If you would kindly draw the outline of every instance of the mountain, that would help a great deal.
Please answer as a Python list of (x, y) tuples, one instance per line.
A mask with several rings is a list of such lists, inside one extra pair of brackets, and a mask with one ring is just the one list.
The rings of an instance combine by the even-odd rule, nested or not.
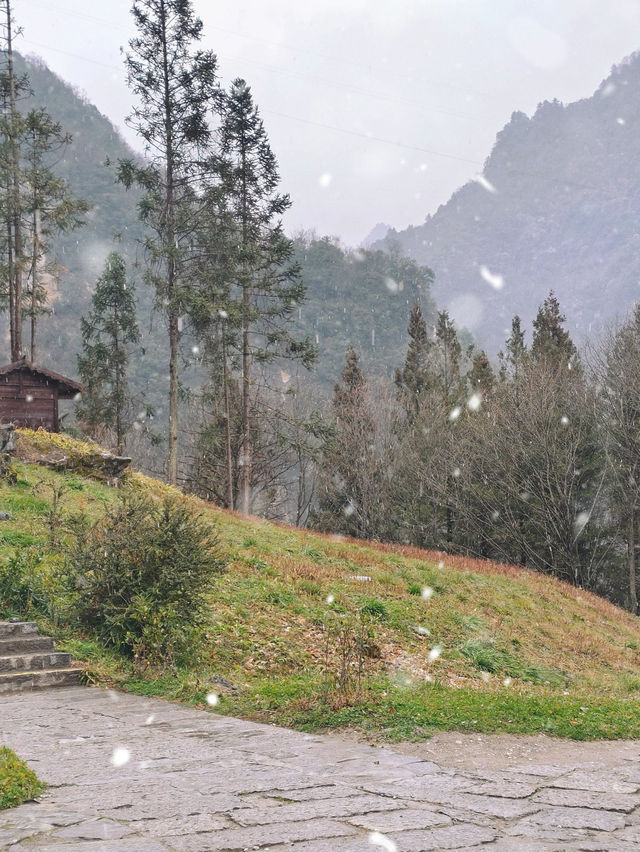
[(391, 229), (391, 227), (385, 223), (377, 223), (364, 238), (361, 242), (359, 247), (366, 249), (372, 247), (377, 242), (383, 240)]
[(518, 312), (528, 324), (542, 300), (553, 288), (568, 319), (568, 327), (578, 341), (628, 310), (640, 296), (640, 82), (640, 53), (619, 64), (591, 97), (566, 105), (556, 101), (542, 103), (531, 118), (517, 111), (498, 136), (480, 177), (467, 183), (421, 225), (387, 235), (386, 243), (434, 269), (435, 279), (432, 294), (438, 304), (449, 308), (454, 317), (494, 354), (502, 345), (512, 316)]

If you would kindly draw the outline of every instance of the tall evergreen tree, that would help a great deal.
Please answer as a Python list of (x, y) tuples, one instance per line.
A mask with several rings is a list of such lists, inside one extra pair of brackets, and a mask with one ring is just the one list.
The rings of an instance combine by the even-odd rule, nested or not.
[(493, 388), (495, 380), (495, 376), (488, 358), (484, 350), (479, 350), (473, 357), (471, 368), (468, 375), (468, 380), (471, 392), (479, 394), (484, 399), (489, 396)]
[(640, 305), (636, 305), (631, 317), (612, 335), (605, 345), (604, 356), (600, 368), (600, 404), (598, 408), (603, 429), (603, 442), (607, 461), (611, 507), (618, 523), (624, 532), (621, 538), (625, 541), (629, 597), (629, 607), (634, 614), (638, 612), (637, 574), (638, 526), (640, 519)]
[[(54, 175), (54, 160), (72, 140), (44, 109), (33, 109), (25, 113), (20, 109), (20, 101), (30, 93), (28, 78), (15, 73), (13, 51), (13, 20), (10, 0), (0, 0), (0, 18), (3, 36), (0, 40), (5, 60), (0, 75), (0, 97), (3, 109), (0, 118), (0, 182), (4, 190), (0, 198), (0, 216), (3, 222), (0, 243), (3, 257), (2, 276), (6, 282), (3, 294), (8, 304), (11, 360), (15, 362), (27, 354), (23, 340), (23, 318), (25, 311), (31, 318), (31, 361), (35, 359), (35, 339), (36, 317), (43, 309), (47, 296), (39, 278), (47, 245), (46, 238), (56, 231), (72, 229), (82, 224), (82, 215), (88, 208), (86, 202), (72, 197), (67, 183)], [(25, 274), (28, 278), (29, 293), (25, 294)]]
[(433, 383), (433, 375), (430, 367), (429, 358), (432, 346), (427, 327), (420, 305), (416, 302), (411, 309), (409, 317), (408, 329), (409, 343), (405, 363), (402, 370), (398, 369), (395, 374), (395, 382), (400, 398), (409, 417), (413, 418), (419, 411), (421, 398)]
[(188, 272), (194, 224), (196, 191), (202, 176), (202, 161), (207, 156), (212, 134), (210, 118), (219, 96), (216, 79), (216, 57), (210, 52), (197, 49), (202, 33), (202, 23), (194, 14), (191, 0), (134, 0), (132, 11), (138, 34), (130, 42), (126, 60), (129, 85), (138, 102), (128, 121), (144, 142), (147, 160), (144, 166), (133, 160), (119, 163), (119, 177), (126, 186), (139, 185), (144, 193), (140, 206), (140, 218), (149, 226), (151, 234), (146, 242), (149, 265), (146, 280), (155, 287), (158, 307), (162, 309), (167, 319), (169, 343), (169, 409), (167, 477), (175, 485), (178, 475), (178, 403), (180, 318), (188, 309), (191, 282)]
[(352, 344), (348, 346), (340, 383), (335, 383), (331, 406), (334, 434), (321, 465), (318, 507), (313, 517), (313, 525), (318, 528), (368, 538), (381, 535), (381, 522), (385, 509), (382, 468), (376, 452), (376, 426), (370, 402), (368, 383), (359, 363), (359, 356)]
[(50, 246), (50, 238), (56, 233), (75, 229), (84, 223), (83, 215), (89, 210), (88, 202), (72, 197), (68, 182), (56, 176), (52, 167), (52, 161), (71, 141), (71, 136), (63, 131), (61, 125), (53, 120), (44, 109), (33, 109), (25, 117), (21, 145), (24, 162), (22, 171), (23, 193), (23, 207), (27, 222), (25, 229), (29, 235), (31, 247), (27, 279), (28, 298), (24, 312), (30, 319), (30, 362), (36, 361), (36, 332), (38, 316), (47, 311), (47, 295), (43, 280), (47, 267), (46, 259)]
[(16, 79), (13, 54), (13, 22), (11, 0), (3, 0), (0, 11), (3, 16), (4, 42), (3, 46), (6, 59), (1, 78), (3, 108), (0, 130), (2, 153), (2, 182), (5, 188), (3, 215), (6, 239), (6, 268), (11, 360), (15, 362), (23, 357), (22, 332), (23, 283), (24, 268), (26, 261), (22, 231), (21, 175), (20, 158), (20, 138), (23, 126), (22, 117), (18, 110), (17, 103), (20, 92), (27, 89), (27, 81)]
[(539, 308), (533, 324), (534, 330), (530, 356), (535, 360), (545, 360), (552, 366), (559, 368), (565, 367), (571, 367), (577, 356), (577, 350), (563, 324), (567, 318), (561, 313), (559, 303), (554, 293), (550, 293)]
[(447, 404), (453, 404), (459, 399), (461, 391), (461, 361), (462, 351), (455, 326), (446, 310), (438, 313), (435, 335), (436, 344), (434, 349), (435, 359), (436, 383), (443, 400)]
[(242, 449), (241, 458), (240, 508), (247, 515), (251, 508), (252, 429), (252, 389), (255, 379), (255, 365), (267, 363), (278, 357), (299, 359), (308, 367), (315, 357), (315, 350), (308, 340), (298, 340), (291, 336), (289, 321), (293, 310), (304, 299), (304, 289), (297, 266), (292, 262), (293, 244), (284, 234), (281, 217), (290, 205), (289, 196), (278, 192), (279, 176), (276, 160), (250, 89), (244, 80), (237, 79), (232, 84), (224, 103), (223, 118), (219, 133), (220, 155), (212, 160), (212, 170), (221, 176), (221, 185), (215, 196), (221, 200), (220, 222), (226, 229), (224, 246), (225, 268), (231, 285), (229, 315), (238, 319), (235, 347), (240, 359), (242, 403), (241, 410)]
[(83, 354), (78, 357), (78, 369), (85, 388), (82, 401), (77, 410), (78, 417), (90, 428), (103, 427), (114, 431), (117, 453), (122, 454), (130, 422), (127, 416), (130, 406), (127, 381), (127, 371), (132, 345), (138, 342), (140, 337), (136, 317), (133, 285), (127, 285), (125, 261), (117, 252), (111, 252), (92, 298), (92, 310), (88, 318), (82, 318), (81, 322), (83, 345)]

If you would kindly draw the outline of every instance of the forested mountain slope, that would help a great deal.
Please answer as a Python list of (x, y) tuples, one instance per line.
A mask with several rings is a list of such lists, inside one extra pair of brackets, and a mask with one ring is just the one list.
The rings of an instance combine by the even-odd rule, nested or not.
[[(27, 71), (36, 104), (44, 106), (74, 139), (56, 166), (57, 173), (68, 180), (74, 193), (92, 204), (85, 227), (53, 240), (53, 251), (62, 268), (57, 291), (53, 298), (54, 315), (41, 319), (42, 360), (54, 362), (58, 369), (75, 376), (76, 354), (80, 348), (80, 317), (88, 311), (91, 293), (109, 251), (115, 250), (126, 256), (131, 276), (136, 282), (144, 355), (134, 360), (132, 381), (138, 390), (145, 391), (161, 417), (166, 376), (166, 331), (161, 317), (152, 313), (153, 295), (140, 281), (144, 256), (140, 243), (144, 233), (137, 218), (136, 195), (115, 182), (115, 165), (119, 159), (132, 156), (132, 152), (108, 118), (39, 61), (18, 59), (18, 72)], [(429, 294), (431, 274), (408, 259), (365, 250), (350, 252), (326, 239), (297, 239), (295, 256), (307, 288), (307, 300), (298, 315), (292, 318), (299, 333), (307, 334), (318, 343), (319, 356), (314, 375), (325, 386), (337, 379), (348, 343), (352, 342), (362, 351), (364, 368), (375, 373), (390, 373), (401, 363), (406, 347), (406, 328), (409, 310), (416, 298), (421, 301), (427, 317), (435, 312)], [(186, 384), (198, 384), (205, 375), (194, 362), (189, 340), (184, 357), (193, 365), (182, 373)], [(2, 329), (6, 334), (7, 319), (1, 315)]]
[(640, 192), (640, 53), (617, 66), (591, 97), (565, 106), (557, 101), (542, 103), (531, 118), (517, 111), (498, 137), (484, 168), (483, 180), (469, 182), (422, 224), (387, 236), (387, 245), (395, 245), (421, 263), (427, 263), (435, 272), (433, 295), (439, 306), (449, 306), (459, 322), (468, 325), (480, 343), (494, 353), (501, 347), (512, 316), (518, 312), (528, 325), (545, 295), (553, 288), (568, 319), (568, 325), (576, 341), (616, 317), (625, 314), (640, 296)]

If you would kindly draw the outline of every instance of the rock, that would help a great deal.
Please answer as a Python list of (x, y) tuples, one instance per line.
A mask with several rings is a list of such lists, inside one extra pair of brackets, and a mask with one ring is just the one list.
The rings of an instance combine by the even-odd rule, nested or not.
[(120, 457), (103, 450), (97, 449), (93, 452), (76, 455), (69, 455), (59, 450), (28, 456), (28, 460), (36, 463), (58, 472), (72, 471), (88, 477), (105, 481), (110, 485), (117, 486), (119, 480), (133, 460), (128, 457)]
[(0, 521), (5, 521), (10, 520), (11, 516), (8, 512), (4, 511), (0, 511)]
[(13, 424), (0, 424), (0, 453), (12, 454), (16, 448), (16, 438)]
[(209, 683), (216, 686), (223, 691), (227, 691), (233, 693), (238, 693), (238, 687), (221, 676), (215, 675), (209, 679)]

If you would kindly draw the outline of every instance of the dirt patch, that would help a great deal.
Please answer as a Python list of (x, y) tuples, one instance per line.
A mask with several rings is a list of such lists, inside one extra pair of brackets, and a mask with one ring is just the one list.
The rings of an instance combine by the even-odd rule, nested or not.
[(580, 742), (556, 739), (542, 734), (533, 736), (465, 734), (454, 732), (439, 732), (428, 741), (396, 743), (384, 746), (390, 750), (435, 762), (439, 765), (467, 769), (481, 769), (498, 770), (514, 766), (538, 765), (572, 766), (588, 763), (597, 763), (603, 766), (620, 765), (624, 760), (640, 760), (640, 740), (627, 740)]

